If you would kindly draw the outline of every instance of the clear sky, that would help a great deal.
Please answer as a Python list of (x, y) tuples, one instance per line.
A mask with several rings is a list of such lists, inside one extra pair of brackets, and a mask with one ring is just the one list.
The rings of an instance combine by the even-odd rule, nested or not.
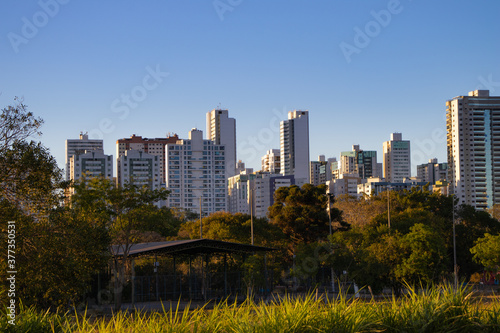
[(230, 116), (236, 118), (238, 155), (249, 167), (260, 168), (260, 158), (268, 149), (279, 148), (279, 121), (286, 119), (286, 112), (295, 109), (309, 110), (311, 161), (321, 154), (335, 158), (356, 144), (365, 150), (377, 150), (382, 163), (382, 145), (394, 131), (403, 133), (403, 139), (411, 139), (413, 167), (435, 156), (442, 162), (446, 162), (445, 123), (445, 101), (476, 89), (489, 89), (492, 95), (500, 95), (500, 2), (480, 0), (401, 0), (367, 1), (327, 0), (308, 1), (282, 0), (137, 1), (55, 0), (26, 1), (3, 0), (0, 15), (0, 107), (12, 104), (15, 96), (23, 97), (30, 110), (45, 120), (41, 140), (64, 168), (65, 139), (78, 137), (81, 131), (104, 139), (105, 153), (116, 155), (116, 140), (134, 134), (146, 137), (163, 137), (170, 132), (186, 138), (190, 129), (196, 127), (205, 131), (205, 113), (219, 106), (228, 109)]

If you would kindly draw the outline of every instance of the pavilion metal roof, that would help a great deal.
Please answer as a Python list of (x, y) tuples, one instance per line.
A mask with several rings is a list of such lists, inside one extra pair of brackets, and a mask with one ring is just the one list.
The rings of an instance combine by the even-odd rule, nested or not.
[[(128, 256), (133, 257), (152, 255), (156, 254), (171, 255), (184, 255), (223, 253), (249, 253), (261, 251), (271, 251), (275, 249), (271, 248), (258, 246), (207, 239), (196, 239), (192, 240), (188, 240), (168, 241), (132, 244)], [(122, 245), (112, 245), (111, 251), (114, 256), (123, 256), (123, 251), (124, 249)]]

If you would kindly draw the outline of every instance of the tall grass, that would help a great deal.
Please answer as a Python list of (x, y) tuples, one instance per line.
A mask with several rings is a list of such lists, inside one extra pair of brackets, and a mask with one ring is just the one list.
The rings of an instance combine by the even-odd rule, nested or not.
[(364, 300), (349, 298), (341, 294), (336, 299), (331, 300), (311, 294), (304, 296), (292, 296), (288, 295), (263, 302), (256, 302), (251, 299), (245, 300), (242, 304), (225, 302), (214, 305), (213, 309), (201, 308), (192, 309), (188, 307), (181, 310), (179, 306), (155, 312), (118, 312), (109, 317), (95, 318), (87, 314), (77, 315), (70, 313), (62, 314), (36, 311), (32, 308), (22, 308), (14, 327), (8, 324), (4, 313), (0, 321), (0, 331), (11, 332), (157, 332), (324, 332), (500, 332), (500, 301), (497, 299), (486, 302), (473, 296), (466, 287), (456, 291), (448, 285), (439, 287), (415, 289), (408, 287), (406, 293), (400, 298), (393, 297), (383, 300)]

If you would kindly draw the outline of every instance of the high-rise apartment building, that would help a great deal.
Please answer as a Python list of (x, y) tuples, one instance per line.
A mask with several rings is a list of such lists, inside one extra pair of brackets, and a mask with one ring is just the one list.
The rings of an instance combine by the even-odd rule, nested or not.
[[(132, 150), (141, 151), (149, 154), (154, 156), (158, 156), (159, 160), (160, 174), (161, 175), (160, 180), (161, 184), (165, 184), (166, 182), (165, 172), (164, 168), (165, 164), (165, 145), (169, 143), (176, 143), (179, 138), (177, 134), (169, 135), (165, 138), (144, 138), (141, 136), (137, 136), (134, 134), (129, 138), (125, 138), (117, 140), (116, 144), (117, 154), (117, 159), (125, 155), (125, 151)], [(120, 174), (120, 165), (121, 164), (117, 163), (117, 174)]]
[(229, 118), (228, 114), (228, 110), (214, 109), (206, 114), (206, 119), (207, 139), (212, 140), (217, 145), (225, 145), (226, 169), (226, 178), (233, 177), (236, 173), (237, 162), (236, 145), (236, 120), (233, 118)]
[(280, 172), (280, 150), (278, 149), (271, 149), (266, 152), (266, 154), (261, 159), (261, 171), (266, 172), (279, 174)]
[(257, 217), (266, 217), (269, 207), (274, 204), (274, 192), (281, 187), (286, 187), (294, 184), (294, 176), (284, 176), (274, 173), (260, 171), (252, 173), (251, 168), (247, 170), (239, 174), (228, 179), (228, 208), (230, 213), (237, 213), (252, 214)]
[(481, 210), (487, 209), (500, 202), (500, 187), (498, 183), (500, 179), (500, 96), (489, 96), (489, 90), (476, 90), (471, 92), (466, 96), (459, 96), (447, 101), (447, 140), (449, 193), (454, 195), (459, 199), (459, 203), (469, 204)]
[(166, 172), (166, 181), (167, 187), (171, 192), (168, 198), (168, 206), (188, 209), (196, 212), (200, 212), (200, 199), (202, 214), (207, 215), (216, 211), (222, 211), (227, 209), (227, 182), (225, 168), (226, 164), (225, 159), (225, 145), (219, 145), (211, 140), (203, 140), (203, 131), (196, 129), (192, 129), (189, 133), (189, 138), (180, 140), (175, 143), (170, 143), (166, 145), (166, 158), (165, 162)]
[(406, 140), (402, 140), (402, 133), (391, 133), (391, 140), (383, 143), (383, 152), (384, 158), (383, 162), (384, 172), (384, 177), (387, 182), (403, 182), (405, 178), (411, 178), (411, 164), (410, 145), (410, 141)]
[(422, 164), (417, 166), (417, 178), (423, 182), (431, 184), (429, 185), (434, 185), (438, 181), (446, 181), (447, 179), (448, 167), (447, 163), (438, 163), (437, 157), (429, 160), (428, 164)]
[(124, 154), (117, 159), (118, 168), (117, 181), (121, 186), (125, 185), (126, 183), (130, 183), (140, 187), (146, 186), (152, 190), (159, 189), (161, 184), (160, 161), (160, 157), (157, 155), (152, 155), (140, 150), (126, 150)]
[(89, 139), (87, 133), (80, 133), (79, 139), (70, 139), (66, 140), (65, 150), (66, 154), (66, 165), (65, 163), (66, 171), (66, 180), (72, 179), (70, 175), (70, 159), (73, 155), (78, 154), (83, 154), (87, 151), (91, 151), (95, 150), (103, 152), (103, 140)]
[(340, 175), (345, 174), (357, 174), (362, 179), (383, 176), (379, 174), (379, 163), (377, 163), (377, 151), (366, 151), (360, 149), (359, 145), (352, 145), (352, 151), (347, 151), (341, 152), (340, 161), (335, 166), (333, 178), (340, 179)]
[(112, 155), (106, 155), (100, 150), (92, 150), (81, 153), (76, 153), (71, 156), (69, 162), (69, 179), (77, 181), (84, 176), (87, 178), (102, 177), (112, 180), (113, 178), (113, 159)]
[(288, 112), (288, 120), (280, 122), (280, 158), (281, 166), (280, 171), (283, 176), (294, 175), (295, 179), (296, 185), (301, 186), (306, 183), (310, 182), (309, 132), (308, 111), (295, 110)]
[(321, 184), (325, 184), (332, 179), (332, 173), (331, 166), (333, 162), (336, 162), (336, 158), (332, 158), (326, 159), (324, 155), (319, 155), (317, 161), (310, 161), (310, 184), (317, 186)]

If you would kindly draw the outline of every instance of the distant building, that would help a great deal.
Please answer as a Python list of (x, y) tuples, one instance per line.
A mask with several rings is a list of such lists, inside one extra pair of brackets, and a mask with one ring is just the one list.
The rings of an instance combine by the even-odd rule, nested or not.
[(274, 204), (274, 192), (279, 188), (294, 185), (294, 176), (283, 176), (279, 174), (274, 174), (267, 172), (257, 171), (259, 172), (244, 172), (228, 179), (228, 200), (229, 212), (234, 213), (239, 213), (250, 214), (253, 206), (253, 215), (257, 217), (266, 217), (269, 207)]
[(189, 138), (180, 140), (175, 143), (170, 143), (166, 145), (166, 179), (167, 187), (171, 192), (168, 198), (168, 206), (187, 209), (195, 212), (199, 212), (201, 203), (202, 215), (208, 215), (217, 211), (223, 211), (227, 210), (227, 182), (225, 169), (226, 165), (225, 158), (225, 145), (220, 145), (216, 144), (211, 140), (203, 140), (203, 131), (196, 129), (192, 129), (189, 133)]
[(432, 186), (438, 181), (447, 181), (448, 163), (438, 163), (438, 160), (435, 158), (429, 160), (429, 163), (423, 164), (417, 166), (417, 178), (421, 179), (424, 182), (429, 182)]
[(406, 140), (402, 140), (402, 133), (391, 133), (391, 140), (384, 142), (383, 147), (384, 161), (383, 159), (384, 167), (384, 177), (387, 182), (402, 182), (404, 178), (408, 178), (411, 177), (411, 166), (410, 141)]
[(145, 186), (153, 190), (159, 189), (161, 184), (160, 161), (160, 156), (149, 154), (143, 151), (137, 150), (126, 150), (123, 156), (118, 157), (117, 162), (119, 171), (117, 179), (118, 183), (122, 186), (128, 183), (141, 187)]
[(372, 177), (381, 177), (380, 170), (380, 165), (377, 161), (377, 151), (365, 151), (360, 149), (359, 145), (353, 145), (352, 151), (347, 151), (341, 152), (340, 160), (339, 163), (334, 164), (333, 177), (338, 179), (342, 174), (357, 174), (362, 179), (366, 179)]
[(468, 96), (459, 96), (447, 101), (447, 144), (449, 173), (447, 179), (450, 185), (450, 194), (454, 195), (459, 199), (459, 203), (471, 205), (480, 210), (485, 210), (500, 202), (500, 160), (500, 96), (490, 96), (488, 90), (477, 90), (469, 92)]
[(280, 167), (280, 150), (278, 149), (272, 149), (267, 151), (265, 155), (261, 158), (261, 170), (265, 172), (267, 172), (279, 174), (281, 170)]
[(358, 174), (354, 173), (348, 173), (344, 174), (339, 174), (338, 177), (340, 178), (334, 178), (326, 182), (326, 184), (328, 187), (328, 193), (332, 193), (336, 196), (348, 195), (356, 197), (358, 193), (358, 186), (362, 181)]
[[(382, 180), (379, 178), (372, 178), (367, 180), (367, 182), (359, 184), (357, 191), (360, 198), (367, 196), (377, 195), (382, 192), (389, 190), (398, 191), (409, 190), (415, 187), (419, 187), (423, 189), (423, 187), (427, 185), (427, 182), (423, 182), (419, 179), (415, 178), (406, 178), (401, 182), (389, 182)], [(429, 191), (433, 191), (433, 187), (429, 185)]]
[(331, 163), (336, 162), (336, 158), (330, 158), (326, 160), (324, 155), (318, 155), (318, 161), (310, 161), (310, 184), (317, 186), (321, 184), (326, 184), (326, 182), (332, 179)]
[(217, 145), (225, 145), (226, 171), (226, 178), (236, 175), (236, 164), (237, 158), (236, 147), (236, 120), (233, 118), (229, 118), (228, 114), (228, 110), (214, 109), (206, 114), (206, 121), (207, 139), (212, 140)]
[(301, 186), (306, 183), (309, 183), (310, 174), (309, 157), (309, 130), (308, 111), (295, 110), (288, 112), (288, 120), (282, 121), (280, 124), (280, 163), (281, 161), (280, 172), (284, 176), (294, 175), (296, 185)]
[[(117, 155), (117, 159), (125, 155), (125, 151), (132, 150), (141, 151), (154, 156), (158, 156), (160, 179), (161, 185), (166, 183), (165, 171), (164, 167), (165, 161), (165, 145), (169, 143), (176, 143), (179, 138), (176, 134), (170, 135), (164, 138), (144, 138), (141, 136), (137, 136), (134, 134), (129, 138), (118, 139), (116, 143)], [(117, 175), (120, 174), (120, 164), (117, 162)]]
[(70, 171), (70, 158), (76, 154), (81, 155), (88, 151), (92, 151), (94, 150), (103, 152), (103, 140), (89, 139), (87, 133), (80, 133), (79, 139), (70, 139), (66, 140), (65, 150), (66, 160), (66, 165), (65, 163), (66, 171), (66, 180), (75, 179), (71, 178)]
[(101, 177), (111, 180), (113, 179), (113, 155), (105, 155), (102, 151), (96, 150), (91, 150), (80, 153), (76, 153), (71, 156), (69, 162), (69, 179), (77, 181), (79, 180), (85, 175), (86, 178)]

